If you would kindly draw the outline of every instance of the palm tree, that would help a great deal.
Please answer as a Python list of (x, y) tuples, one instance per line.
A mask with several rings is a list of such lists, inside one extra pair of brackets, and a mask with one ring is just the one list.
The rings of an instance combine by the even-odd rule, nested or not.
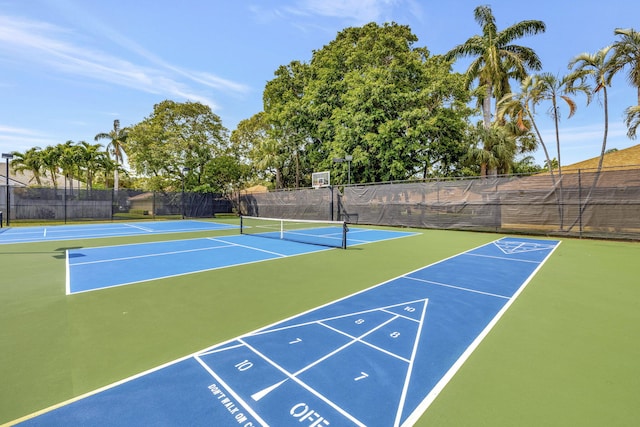
[(70, 181), (70, 186), (71, 194), (73, 194), (73, 179), (78, 176), (74, 173), (79, 170), (82, 159), (82, 156), (74, 141), (69, 140), (62, 144), (58, 145), (60, 152), (60, 156), (58, 160), (58, 165), (66, 179)]
[(467, 160), (472, 163), (485, 165), (502, 174), (508, 174), (511, 170), (514, 157), (517, 150), (516, 141), (516, 137), (506, 128), (495, 123), (487, 130), (480, 122), (472, 132), (474, 139), (480, 142), (483, 147), (473, 147), (468, 151)]
[(27, 171), (31, 172), (38, 186), (42, 186), (41, 179), (45, 167), (42, 156), (42, 150), (38, 147), (33, 147), (22, 153), (16, 151), (12, 153), (14, 157), (11, 162), (11, 166), (15, 172), (22, 172)]
[(542, 146), (549, 172), (555, 186), (555, 179), (549, 152), (535, 120), (535, 104), (539, 102), (538, 89), (537, 85), (539, 80), (537, 75), (528, 76), (522, 81), (519, 93), (510, 93), (504, 96), (497, 104), (497, 121), (504, 121), (505, 115), (509, 115), (521, 131), (529, 131), (533, 128), (538, 142)]
[[(128, 135), (128, 128), (120, 128), (120, 123), (118, 119), (114, 120), (113, 129), (107, 133), (98, 133), (93, 140), (97, 141), (101, 139), (106, 139), (111, 140), (107, 146), (107, 150), (110, 149), (114, 156), (116, 165), (121, 165), (125, 151), (126, 143)], [(114, 190), (117, 191), (119, 186), (119, 169), (117, 166), (114, 170)]]
[(48, 146), (42, 151), (42, 155), (43, 167), (49, 174), (52, 180), (55, 190), (58, 186), (57, 179), (59, 170), (61, 155), (62, 157), (62, 150), (60, 144), (55, 146)]
[(583, 83), (567, 76), (560, 78), (550, 73), (543, 73), (537, 76), (534, 90), (535, 98), (531, 101), (534, 107), (544, 101), (551, 101), (551, 106), (548, 110), (549, 114), (553, 120), (554, 124), (557, 151), (558, 171), (558, 176), (562, 178), (562, 171), (560, 141), (559, 124), (561, 117), (559, 102), (560, 100), (564, 101), (569, 108), (569, 113), (567, 118), (571, 118), (577, 109), (577, 103), (568, 95), (573, 95), (579, 93), (584, 93), (590, 103), (591, 95), (589, 86)]
[(616, 74), (628, 66), (627, 79), (632, 86), (636, 88), (637, 92), (637, 106), (628, 107), (625, 111), (626, 118), (625, 123), (628, 128), (628, 136), (633, 139), (636, 137), (636, 131), (640, 123), (640, 33), (632, 29), (619, 29), (614, 30), (614, 34), (620, 36), (619, 40), (612, 44), (613, 54), (609, 63), (608, 76), (609, 80)]
[(604, 119), (604, 130), (602, 146), (597, 171), (601, 171), (606, 150), (609, 120), (608, 113), (608, 101), (607, 86), (610, 86), (612, 76), (606, 72), (610, 69), (610, 62), (606, 59), (611, 49), (610, 46), (602, 49), (594, 54), (583, 53), (575, 57), (569, 64), (569, 69), (573, 68), (573, 72), (567, 77), (570, 81), (583, 80), (588, 77), (592, 78), (595, 84), (594, 93), (602, 92), (603, 99)]
[(627, 134), (630, 139), (635, 139), (638, 127), (640, 127), (640, 105), (634, 106), (628, 107), (625, 111), (625, 125), (627, 126), (628, 130)]
[(93, 185), (93, 181), (97, 171), (101, 168), (102, 161), (101, 157), (106, 154), (102, 151), (101, 152), (102, 144), (90, 144), (85, 141), (80, 141), (79, 146), (81, 148), (82, 156), (82, 166), (84, 167), (86, 175), (86, 185), (88, 190), (92, 189)]
[[(482, 27), (482, 35), (476, 35), (470, 38), (465, 43), (455, 47), (444, 56), (449, 60), (470, 56), (477, 57), (466, 70), (467, 88), (477, 79), (479, 91), (478, 100), (482, 107), (484, 129), (489, 129), (491, 125), (491, 98), (500, 99), (511, 91), (508, 79), (515, 79), (520, 81), (526, 77), (529, 70), (539, 70), (543, 67), (536, 53), (530, 48), (510, 43), (524, 36), (533, 35), (544, 32), (546, 28), (544, 22), (535, 20), (526, 20), (515, 24), (499, 32), (490, 6), (478, 6), (474, 11), (475, 20)], [(480, 165), (483, 170), (487, 165)]]

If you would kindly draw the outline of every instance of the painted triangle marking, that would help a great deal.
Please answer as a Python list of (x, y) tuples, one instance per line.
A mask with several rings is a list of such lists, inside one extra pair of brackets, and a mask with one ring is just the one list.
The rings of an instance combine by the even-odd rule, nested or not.
[(499, 240), (492, 243), (501, 250), (505, 254), (512, 254), (529, 252), (538, 251), (543, 251), (551, 249), (555, 246), (554, 245), (542, 244), (527, 242), (510, 241), (505, 241)]
[[(398, 410), (398, 417), (400, 417), (408, 388), (408, 384), (411, 374), (412, 367), (416, 356), (418, 344), (425, 316), (428, 299), (425, 298), (356, 312), (331, 317), (269, 330), (247, 335), (241, 338), (246, 338), (257, 335), (264, 335), (292, 328), (314, 324), (321, 324), (339, 319), (356, 316), (360, 314), (369, 313), (377, 311), (385, 312), (393, 315), (393, 317), (368, 330), (359, 336), (353, 336), (336, 328), (330, 327), (338, 332), (351, 337), (351, 341), (335, 351), (331, 352), (305, 367), (293, 373), (289, 373), (287, 377), (282, 380), (252, 394), (251, 397), (254, 401), (259, 401), (282, 385), (290, 379), (298, 381), (297, 376), (315, 366), (323, 360), (334, 355), (338, 352), (357, 342), (365, 344), (383, 353), (389, 353), (386, 351), (376, 347), (363, 341), (364, 338), (374, 332), (379, 328), (399, 318), (404, 318), (418, 323), (418, 327), (415, 334), (411, 356), (408, 360), (404, 359), (408, 364), (405, 380)], [(422, 307), (416, 307), (416, 304), (422, 304)], [(227, 349), (235, 348), (237, 346), (232, 346)], [(287, 372), (281, 369), (283, 373)]]

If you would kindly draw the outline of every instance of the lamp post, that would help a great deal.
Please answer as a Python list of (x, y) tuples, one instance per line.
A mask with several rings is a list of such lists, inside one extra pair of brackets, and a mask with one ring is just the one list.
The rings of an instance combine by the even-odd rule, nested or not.
[(10, 224), (10, 205), (9, 182), (9, 160), (13, 159), (13, 154), (7, 153), (2, 153), (2, 158), (5, 159), (6, 167), (6, 200), (7, 208), (6, 225), (9, 226)]
[(350, 155), (345, 155), (345, 157), (343, 158), (333, 158), (333, 162), (336, 163), (342, 163), (346, 161), (348, 164), (348, 183), (350, 186), (351, 174), (351, 162), (354, 156)]
[(185, 217), (185, 174), (191, 170), (187, 167), (183, 167), (182, 170), (182, 195), (181, 199), (182, 209), (182, 219), (186, 218)]

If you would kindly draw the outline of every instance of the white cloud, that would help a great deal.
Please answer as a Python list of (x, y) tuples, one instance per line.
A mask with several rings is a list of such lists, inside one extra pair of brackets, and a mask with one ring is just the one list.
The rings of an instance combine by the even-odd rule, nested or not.
[(166, 62), (132, 42), (126, 40), (109, 30), (105, 30), (110, 40), (126, 46), (132, 51), (155, 66), (144, 66), (90, 47), (81, 46), (76, 42), (77, 36), (61, 28), (45, 23), (0, 15), (0, 56), (4, 56), (13, 61), (20, 61), (41, 66), (72, 76), (78, 76), (110, 84), (118, 85), (149, 93), (180, 97), (206, 104), (215, 109), (217, 104), (202, 93), (200, 86), (239, 93), (243, 93), (249, 91), (245, 85), (220, 78), (210, 73), (186, 70)]
[[(397, 15), (398, 9), (403, 9), (413, 16), (422, 16), (422, 9), (419, 3), (414, 0), (299, 0), (292, 6), (288, 6), (277, 9), (267, 9), (257, 6), (251, 6), (250, 10), (260, 21), (265, 22), (275, 19), (283, 19), (294, 17), (299, 19), (312, 18), (319, 16), (347, 20), (359, 25), (374, 21), (377, 22), (390, 20), (392, 16)], [(302, 24), (293, 24), (303, 28)]]
[(19, 128), (0, 124), (0, 145), (2, 152), (15, 151), (24, 151), (32, 147), (37, 146), (44, 147), (48, 145), (54, 145), (60, 143), (40, 132), (31, 129)]
[(320, 15), (324, 16), (351, 19), (363, 23), (375, 21), (382, 16), (385, 8), (389, 6), (390, 1), (368, 0), (305, 0), (299, 5), (303, 8), (316, 15)]

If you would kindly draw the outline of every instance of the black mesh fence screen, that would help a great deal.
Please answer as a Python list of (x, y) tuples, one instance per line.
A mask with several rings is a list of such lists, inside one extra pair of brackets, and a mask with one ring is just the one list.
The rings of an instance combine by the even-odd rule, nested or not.
[(245, 215), (284, 218), (347, 220), (349, 223), (427, 228), (511, 232), (605, 238), (640, 239), (640, 169), (594, 172), (574, 171), (562, 174), (562, 180), (556, 175), (543, 174), (532, 176), (521, 176), (377, 184), (303, 190), (245, 195), (240, 197), (240, 212)]
[(231, 213), (233, 209), (231, 200), (219, 194), (211, 194), (172, 192), (148, 192), (137, 190), (121, 189), (117, 191), (109, 190), (64, 189), (17, 187), (9, 187), (9, 206), (7, 206), (7, 187), (4, 185), (0, 199), (0, 208), (6, 220), (10, 214), (10, 221), (65, 221), (133, 219), (151, 219), (157, 216), (168, 217), (174, 216), (196, 218), (213, 217), (217, 213)]

